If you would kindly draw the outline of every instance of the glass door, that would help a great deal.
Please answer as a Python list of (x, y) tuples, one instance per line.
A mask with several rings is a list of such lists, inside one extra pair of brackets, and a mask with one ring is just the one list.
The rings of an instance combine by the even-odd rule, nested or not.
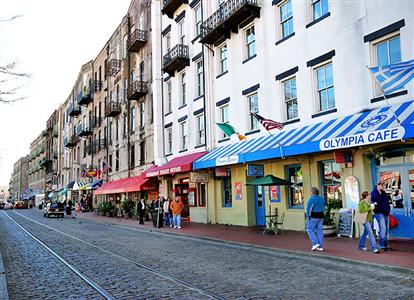
[(263, 226), (267, 225), (266, 224), (265, 213), (265, 208), (264, 187), (262, 186), (256, 186), (255, 189), (255, 199), (256, 219), (256, 225)]

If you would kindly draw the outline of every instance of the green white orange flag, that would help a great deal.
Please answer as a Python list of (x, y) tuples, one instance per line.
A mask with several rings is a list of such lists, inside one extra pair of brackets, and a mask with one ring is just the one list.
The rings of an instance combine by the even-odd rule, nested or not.
[(245, 140), (246, 140), (246, 137), (238, 132), (232, 125), (225, 123), (216, 123), (219, 127), (226, 135), (230, 137), (235, 133), (240, 141)]

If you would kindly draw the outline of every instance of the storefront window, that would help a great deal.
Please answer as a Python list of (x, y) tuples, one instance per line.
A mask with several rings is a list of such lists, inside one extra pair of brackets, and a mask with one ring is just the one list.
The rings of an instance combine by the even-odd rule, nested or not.
[(232, 194), (231, 177), (231, 173), (230, 169), (227, 169), (227, 172), (228, 176), (221, 179), (222, 181), (222, 189), (223, 191), (222, 200), (223, 198), (222, 207), (232, 207)]
[(395, 164), (414, 163), (414, 150), (402, 149), (395, 149), (397, 150), (392, 150), (378, 151), (373, 154), (377, 157), (376, 161), (376, 165), (379, 166), (391, 165)]
[(201, 207), (205, 207), (206, 205), (206, 184), (204, 183), (198, 183), (197, 186), (197, 192), (198, 206)]
[(289, 208), (294, 208), (299, 209), (303, 208), (304, 202), (303, 184), (302, 169), (302, 165), (288, 165), (285, 170), (286, 174), (286, 179), (293, 184), (287, 188), (287, 193)]
[(342, 203), (342, 196), (341, 175), (341, 171), (340, 164), (338, 164), (333, 161), (325, 161), (320, 163), (321, 175), (321, 185), (324, 198), (326, 202), (333, 202), (333, 201)]

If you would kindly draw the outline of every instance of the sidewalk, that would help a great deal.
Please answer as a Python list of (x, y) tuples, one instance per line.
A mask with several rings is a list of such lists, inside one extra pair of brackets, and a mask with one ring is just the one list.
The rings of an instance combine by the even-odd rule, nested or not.
[(0, 300), (7, 300), (9, 299), (8, 294), (6, 276), (3, 261), (1, 251), (0, 253)]
[(389, 242), (394, 251), (383, 252), (380, 254), (375, 254), (358, 250), (358, 239), (346, 237), (329, 237), (325, 238), (324, 253), (316, 253), (310, 251), (311, 245), (305, 232), (287, 231), (282, 235), (263, 235), (263, 230), (253, 227), (234, 226), (203, 224), (188, 222), (183, 223), (180, 230), (168, 227), (163, 227), (159, 229), (154, 228), (151, 221), (145, 222), (145, 225), (139, 225), (138, 221), (134, 219), (130, 219), (114, 218), (99, 216), (94, 213), (80, 213), (77, 218), (137, 228), (147, 230), (156, 230), (162, 232), (224, 241), (228, 241), (272, 248), (277, 249), (291, 250), (297, 252), (313, 253), (316, 255), (323, 255), (373, 263), (414, 269), (414, 240), (393, 239)]

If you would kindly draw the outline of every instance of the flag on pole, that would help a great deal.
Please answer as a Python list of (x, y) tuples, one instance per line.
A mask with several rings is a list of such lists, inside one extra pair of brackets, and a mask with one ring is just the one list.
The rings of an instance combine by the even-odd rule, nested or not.
[(276, 128), (277, 129), (281, 130), (284, 127), (282, 123), (265, 118), (254, 112), (250, 112), (250, 114), (258, 120), (263, 126), (267, 131), (271, 130)]
[(230, 137), (231, 136), (235, 133), (240, 141), (245, 140), (246, 140), (246, 137), (238, 132), (232, 125), (225, 123), (216, 123), (219, 127), (226, 135)]
[(392, 64), (379, 67), (373, 67), (369, 68), (378, 82), (380, 83), (382, 91), (386, 95), (390, 94), (403, 88), (410, 81), (414, 78), (414, 60)]
[(104, 159), (102, 162), (102, 168), (101, 172), (102, 174), (107, 172), (107, 171), (112, 169), (112, 168)]

